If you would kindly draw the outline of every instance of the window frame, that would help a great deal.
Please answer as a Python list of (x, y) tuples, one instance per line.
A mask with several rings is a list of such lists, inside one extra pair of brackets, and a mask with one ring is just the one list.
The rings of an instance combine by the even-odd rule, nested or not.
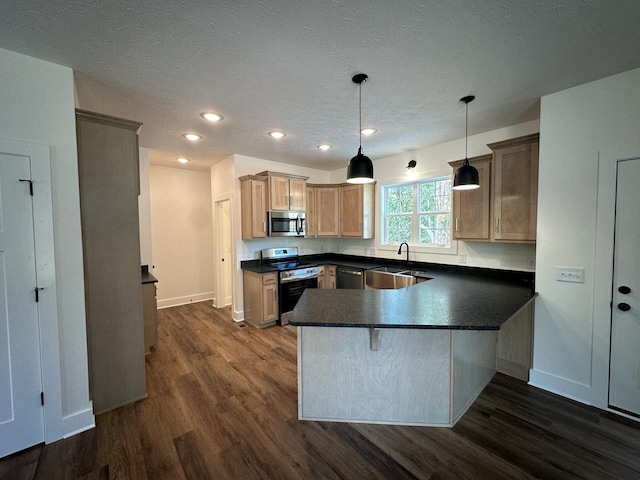
[(396, 186), (413, 185), (413, 200), (414, 212), (410, 215), (416, 219), (412, 228), (412, 241), (408, 242), (410, 247), (411, 252), (415, 252), (446, 255), (456, 255), (458, 252), (458, 241), (454, 239), (453, 233), (453, 191), (451, 191), (451, 205), (449, 226), (450, 230), (450, 241), (449, 245), (441, 246), (416, 243), (413, 239), (418, 239), (419, 231), (419, 221), (421, 214), (418, 210), (418, 196), (419, 184), (440, 179), (448, 179), (453, 183), (453, 177), (450, 171), (445, 172), (431, 172), (426, 176), (418, 178), (408, 179), (404, 177), (393, 178), (379, 183), (378, 208), (377, 218), (378, 222), (376, 248), (385, 251), (397, 251), (400, 244), (399, 242), (386, 242), (386, 222), (387, 218), (386, 203), (386, 194), (388, 187)]

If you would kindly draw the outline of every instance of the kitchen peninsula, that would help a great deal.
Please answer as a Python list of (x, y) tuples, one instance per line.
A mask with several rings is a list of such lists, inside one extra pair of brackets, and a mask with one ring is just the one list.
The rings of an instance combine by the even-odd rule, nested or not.
[(466, 275), (455, 272), (433, 271), (431, 280), (398, 290), (306, 290), (289, 318), (289, 323), (298, 327), (298, 376), (299, 418), (305, 420), (338, 421), (414, 425), (453, 426), (480, 393), (495, 373), (499, 330), (530, 305), (535, 297), (530, 285), (482, 275)]

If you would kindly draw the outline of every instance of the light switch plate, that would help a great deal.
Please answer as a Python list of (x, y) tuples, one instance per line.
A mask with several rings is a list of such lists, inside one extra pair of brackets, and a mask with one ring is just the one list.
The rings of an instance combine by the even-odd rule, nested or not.
[(585, 283), (585, 272), (583, 267), (577, 267), (557, 266), (556, 269), (556, 281), (579, 283)]

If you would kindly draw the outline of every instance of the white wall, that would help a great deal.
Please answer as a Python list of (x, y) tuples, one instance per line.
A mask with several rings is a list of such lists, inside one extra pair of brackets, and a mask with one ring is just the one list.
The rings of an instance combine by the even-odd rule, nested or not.
[(84, 295), (83, 262), (79, 202), (73, 80), (71, 69), (0, 49), (0, 69), (3, 78), (0, 84), (0, 102), (2, 106), (0, 118), (0, 137), (50, 146), (54, 228), (54, 235), (59, 337), (62, 402), (61, 436), (89, 427), (94, 423), (89, 400)]
[[(541, 121), (536, 288), (540, 295), (536, 304), (534, 360), (530, 383), (562, 395), (604, 407), (599, 401), (594, 402), (593, 383), (603, 384), (602, 378), (592, 378), (592, 359), (596, 356), (608, 359), (608, 352), (594, 350), (594, 331), (599, 331), (611, 321), (606, 315), (594, 317), (594, 297), (599, 298), (594, 289), (594, 279), (608, 272), (596, 270), (594, 260), (596, 244), (596, 217), (598, 198), (598, 161), (603, 152), (626, 145), (640, 145), (640, 96), (637, 89), (640, 84), (640, 69), (630, 71), (543, 97), (541, 107)], [(585, 283), (564, 283), (555, 281), (555, 266), (585, 267)]]
[(152, 252), (155, 268), (153, 272), (158, 279), (158, 307), (160, 308), (209, 299), (213, 299), (213, 242), (211, 189), (209, 172), (197, 171), (151, 165), (150, 170), (150, 195)]

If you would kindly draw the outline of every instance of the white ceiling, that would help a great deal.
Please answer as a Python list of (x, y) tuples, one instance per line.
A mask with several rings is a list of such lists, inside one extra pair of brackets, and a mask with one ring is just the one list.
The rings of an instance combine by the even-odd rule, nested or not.
[[(469, 134), (478, 133), (538, 118), (540, 96), (640, 66), (640, 2), (636, 0), (273, 0), (153, 0), (2, 0), (0, 7), (0, 47), (74, 68), (80, 107), (143, 122), (140, 145), (151, 149), (152, 163), (176, 166), (175, 157), (186, 156), (193, 160), (190, 168), (203, 168), (233, 153), (326, 170), (343, 167), (358, 148), (358, 86), (350, 81), (354, 74), (364, 72), (370, 77), (362, 87), (362, 122), (379, 130), (374, 136), (363, 138), (363, 152), (373, 159), (464, 136), (464, 105), (457, 100), (470, 93), (478, 97), (469, 107)], [(223, 123), (209, 124), (199, 114), (211, 110), (224, 115)], [(180, 137), (184, 131), (199, 132), (205, 139), (195, 145)], [(282, 129), (288, 135), (277, 142), (266, 135), (272, 129)], [(322, 141), (334, 145), (327, 153), (316, 148)]]

